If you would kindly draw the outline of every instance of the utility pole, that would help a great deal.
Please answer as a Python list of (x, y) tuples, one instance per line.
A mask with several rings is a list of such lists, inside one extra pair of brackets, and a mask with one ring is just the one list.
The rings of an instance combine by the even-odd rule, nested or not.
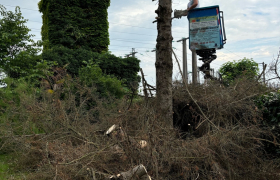
[(197, 66), (197, 55), (195, 50), (192, 50), (192, 82), (193, 84), (197, 84), (198, 83), (197, 78), (197, 69), (198, 71)]
[(263, 78), (263, 83), (264, 85), (266, 80), (265, 75), (265, 70), (267, 65), (263, 62), (264, 63), (259, 63), (257, 64), (262, 64), (263, 69), (262, 73), (264, 74), (262, 74)]
[(265, 63), (264, 62), (262, 63), (263, 67), (263, 84), (265, 84), (265, 80), (266, 82), (265, 77)]
[(177, 42), (181, 42), (182, 40), (183, 44), (182, 42), (183, 46), (183, 77), (181, 78), (184, 78), (188, 84), (188, 75), (187, 60), (187, 53), (186, 40), (190, 38), (189, 37), (187, 38), (182, 38), (182, 39), (177, 41)]
[(127, 58), (131, 56), (135, 58), (135, 54), (139, 52), (135, 52), (135, 48), (132, 48), (132, 52), (129, 54), (125, 55), (126, 59)]

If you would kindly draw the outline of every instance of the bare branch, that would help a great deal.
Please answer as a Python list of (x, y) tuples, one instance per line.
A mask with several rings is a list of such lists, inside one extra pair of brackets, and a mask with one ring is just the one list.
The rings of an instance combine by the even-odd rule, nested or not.
[(172, 48), (172, 51), (174, 55), (178, 65), (179, 69), (181, 75), (187, 91), (191, 98), (198, 108), (205, 119), (211, 124), (218, 130), (220, 129), (206, 116), (200, 107), (197, 103), (197, 102), (193, 97), (188, 89), (186, 80), (185, 79), (184, 77), (183, 79), (183, 74), (178, 60), (176, 55), (173, 50)]

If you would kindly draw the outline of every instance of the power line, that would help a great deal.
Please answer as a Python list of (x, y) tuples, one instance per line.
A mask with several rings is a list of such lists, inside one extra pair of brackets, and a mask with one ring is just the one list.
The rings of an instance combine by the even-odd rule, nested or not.
[[(20, 9), (24, 9), (28, 10), (35, 11), (39, 12), (39, 10), (31, 9), (28, 8), (24, 8), (20, 7)], [(20, 6), (15, 6), (2, 4), (3, 6), (14, 7), (18, 7)]]
[(142, 34), (134, 33), (121, 32), (117, 31), (110, 31), (110, 30), (109, 28), (109, 32), (119, 33), (128, 34), (141, 35), (147, 36), (151, 36), (155, 37), (155, 35)]
[[(114, 51), (125, 52), (128, 50), (116, 49), (109, 49), (109, 51)], [(148, 43), (135, 42), (131, 41), (122, 41), (125, 42), (139, 43), (142, 44), (150, 44), (154, 45), (156, 44)], [(115, 45), (108, 45), (111, 46), (120, 47), (124, 47), (131, 48), (131, 46), (127, 46)], [(148, 49), (148, 47), (137, 47), (137, 49)], [(220, 66), (222, 65), (213, 62), (212, 63), (216, 65)], [(110, 40), (121, 41), (121, 40), (110, 39)], [(40, 38), (32, 38), (35, 39), (42, 39)], [(183, 52), (181, 50), (177, 49), (176, 50)], [(189, 57), (190, 56), (192, 55), (188, 53)], [(198, 61), (199, 63), (201, 62), (199, 61)]]
[(232, 54), (236, 54), (234, 55), (241, 57), (239, 58), (244, 58), (240, 56), (229, 50), (225, 48), (224, 49), (232, 53)]
[[(133, 43), (146, 44), (153, 44), (151, 43), (144, 43), (140, 42), (130, 41), (119, 40), (109, 39), (111, 40), (125, 42), (129, 42)], [(153, 45), (155, 45), (154, 43)]]
[[(2, 4), (3, 6), (14, 7), (20, 7), (20, 9), (30, 10), (31, 11), (35, 11), (39, 12), (39, 9), (35, 10), (36, 9), (31, 9), (18, 6), (15, 6)], [(117, 13), (119, 14), (115, 13), (111, 13), (114, 14), (117, 16), (123, 16), (131, 18), (134, 18), (135, 20), (135, 17), (131, 17), (124, 14), (121, 14)], [(108, 13), (110, 13), (109, 11)]]
[[(222, 65), (212, 62), (210, 63), (213, 64), (221, 66)], [(192, 56), (190, 53), (187, 53), (187, 55)], [(183, 52), (181, 50), (177, 49), (176, 50)], [(202, 61), (197, 61), (200, 62)], [(227, 56), (227, 55), (226, 54), (226, 56)], [(178, 57), (178, 59), (179, 59), (179, 58)]]
[(147, 29), (157, 30), (155, 28), (151, 28), (138, 26), (129, 25), (125, 24), (121, 24), (110, 22), (108, 23), (111, 24), (109, 23), (114, 24), (125, 26), (134, 27), (140, 28)]
[(42, 23), (42, 21), (33, 21), (28, 19), (29, 23), (30, 22)]
[[(109, 29), (109, 33), (113, 32), (114, 33), (130, 34), (136, 35), (151, 36), (156, 37), (157, 35), (144, 34), (132, 33), (126, 32), (112, 31)], [(41, 31), (41, 29), (29, 28), (33, 30), (31, 31), (36, 30), (40, 30), (40, 31), (33, 31), (36, 32), (41, 32)], [(182, 38), (180, 37), (173, 37), (176, 38)]]
[[(39, 9), (34, 10), (36, 9), (31, 9), (18, 6), (6, 5), (2, 4), (2, 5), (10, 7), (20, 7), (20, 9), (23, 9), (33, 11), (39, 12)], [(108, 12), (109, 16), (111, 14), (115, 14), (115, 16), (125, 16), (127, 18), (131, 18), (135, 19), (135, 17), (127, 16), (126, 14), (112, 13)], [(175, 4), (181, 4), (179, 3), (172, 3)], [(136, 25), (135, 27), (137, 27)], [(149, 29), (148, 27), (147, 29)]]
[[(113, 45), (109, 45), (109, 46), (122, 47), (127, 47), (131, 48), (131, 46), (127, 46)], [(153, 48), (145, 47), (136, 47), (134, 48), (141, 49), (151, 49)]]
[[(115, 39), (109, 39), (112, 40), (128, 40), (131, 41), (129, 40), (136, 41), (140, 40), (141, 39), (127, 39), (117, 38)], [(142, 41), (147, 42), (151, 42), (151, 40), (141, 40)]]
[[(139, 26), (124, 24), (122, 24), (111, 22), (108, 23), (111, 24), (109, 23), (114, 24), (124, 26), (132, 27), (146, 29), (156, 30), (158, 29), (152, 28)], [(41, 23), (43, 22), (37, 21), (28, 20), (30, 22), (34, 22)], [(22, 8), (20, 9), (25, 9), (34, 11), (38, 11), (36, 10), (34, 10), (26, 8)], [(180, 33), (184, 33), (185, 35), (185, 32), (180, 32), (174, 31), (172, 32)], [(16, 6), (5, 5), (5, 6), (16, 7)]]
[[(136, 43), (145, 44), (153, 44), (151, 43), (147, 43), (137, 42), (131, 41), (127, 41), (127, 39), (109, 39), (112, 40), (126, 42)], [(153, 29), (155, 28), (150, 28), (138, 26), (133, 26), (125, 24), (121, 24), (110, 22), (110, 23), (119, 25), (126, 26), (141, 28), (149, 29)], [(148, 36), (153, 36), (155, 35), (139, 34), (135, 33), (119, 32), (115, 31), (117, 33), (133, 34)], [(225, 49), (228, 51), (236, 55), (237, 56), (242, 57), (238, 55), (229, 50)], [(20, 8), (23, 9), (31, 10), (35, 11), (36, 10), (25, 8)], [(43, 23), (38, 21), (33, 21), (29, 20), (30, 22), (34, 22)], [(5, 6), (15, 7), (17, 6), (6, 5)], [(41, 29), (30, 28), (35, 30), (39, 30)], [(39, 31), (32, 31), (35, 32), (41, 32)], [(214, 64), (218, 65), (219, 64), (213, 63)], [(40, 39), (38, 38), (33, 38), (36, 39)], [(126, 47), (124, 46), (119, 46), (122, 47)], [(114, 31), (110, 31), (113, 32), (114, 32)], [(128, 47), (130, 46), (125, 46)], [(180, 33), (182, 33), (181, 31)], [(112, 44), (111, 46), (113, 46)], [(188, 55), (190, 55), (189, 53)], [(228, 56), (227, 54), (226, 56)]]

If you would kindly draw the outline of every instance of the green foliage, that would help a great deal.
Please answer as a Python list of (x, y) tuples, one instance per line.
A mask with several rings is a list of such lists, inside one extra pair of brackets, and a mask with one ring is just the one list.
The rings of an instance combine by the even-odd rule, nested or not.
[(138, 88), (138, 84), (140, 81), (140, 77), (137, 73), (139, 72), (140, 68), (140, 62), (141, 61), (136, 58), (131, 57), (125, 58), (116, 57), (116, 56), (109, 53), (105, 53), (98, 56), (98, 58), (96, 61), (104, 73), (116, 76), (118, 78), (123, 80), (127, 87), (131, 88), (130, 89), (134, 88)]
[(135, 88), (140, 80), (140, 78), (137, 74), (140, 68), (139, 65), (139, 60), (135, 58), (127, 58), (123, 59), (107, 53), (109, 43), (108, 22), (108, 15), (107, 10), (110, 4), (110, 0), (67, 0), (69, 1), (61, 0), (41, 0), (39, 3), (39, 9), (43, 14), (42, 36), (44, 43), (44, 48), (42, 56), (44, 60), (51, 61), (56, 61), (60, 67), (67, 65), (67, 72), (72, 75), (76, 76), (79, 74), (79, 70), (83, 65), (83, 61), (90, 62), (91, 60), (99, 65), (99, 66), (105, 74), (113, 75), (124, 82), (130, 88), (134, 87)]
[(9, 153), (11, 154), (1, 153), (0, 151), (0, 180), (11, 180), (9, 179), (19, 180), (26, 179), (26, 175), (25, 177), (24, 174), (15, 170), (15, 158), (19, 156), (17, 152), (17, 154)]
[(15, 12), (10, 11), (6, 11), (4, 6), (0, 5), (0, 13), (2, 17), (0, 19), (0, 67), (2, 70), (8, 77), (15, 78), (25, 77), (31, 75), (35, 71), (34, 68), (41, 60), (41, 56), (37, 54), (40, 50), (40, 43), (35, 43), (31, 38), (34, 36), (29, 34), (30, 30), (24, 24), (28, 21), (23, 18), (19, 7), (16, 7)]
[(7, 85), (5, 87), (1, 88), (0, 87), (0, 116), (2, 115), (1, 113), (5, 113), (6, 112), (6, 108), (10, 107), (10, 105), (19, 105), (20, 101), (20, 95), (23, 94), (30, 94), (34, 93), (33, 84), (31, 83), (27, 83), (25, 79), (18, 79), (10, 78), (6, 78), (2, 81)]
[(55, 46), (60, 45), (64, 46), (70, 49), (77, 49), (81, 48), (92, 51), (101, 53), (102, 52), (106, 52), (108, 50), (109, 40), (109, 35), (108, 30), (109, 26), (108, 21), (108, 15), (107, 10), (110, 4), (110, 0), (66, 0), (41, 0), (38, 5), (39, 5), (39, 11), (43, 13), (43, 17), (42, 36), (44, 42), (47, 42), (44, 46), (44, 50), (52, 48)]
[(91, 51), (86, 50), (81, 48), (77, 49), (70, 49), (66, 47), (59, 45), (61, 46), (54, 46), (53, 48), (45, 50), (44, 51), (42, 55), (42, 58), (47, 61), (53, 62), (56, 61), (60, 67), (67, 65), (67, 72), (74, 76), (77, 76), (80, 68), (83, 66), (83, 61), (88, 61), (94, 57), (93, 54), (95, 54)]
[(132, 88), (132, 84), (137, 84), (140, 82), (140, 78), (137, 74), (140, 69), (140, 60), (131, 57), (127, 58), (121, 58), (111, 54), (107, 53), (101, 54), (83, 49), (82, 48), (73, 50), (63, 46), (56, 46), (51, 49), (44, 51), (43, 55), (43, 59), (49, 61), (56, 61), (60, 67), (67, 65), (67, 72), (76, 77), (79, 73), (79, 68), (85, 66), (83, 62), (92, 63), (98, 64), (99, 66), (105, 74), (112, 75), (123, 81), (127, 87)]
[(255, 101), (258, 107), (259, 108), (263, 110), (263, 117), (265, 121), (264, 122), (269, 125), (278, 126), (280, 126), (280, 92), (272, 92), (261, 96)]
[[(22, 102), (28, 103), (25, 99), (34, 99), (40, 95), (40, 89), (34, 86), (29, 81), (29, 83), (22, 79), (5, 78), (6, 88), (0, 88), (0, 137), (8, 133), (12, 133), (16, 135), (28, 134), (32, 134), (36, 133), (37, 134), (42, 133), (42, 131), (36, 127), (36, 126), (32, 121), (28, 121), (29, 116), (28, 117), (24, 108), (20, 106)], [(26, 128), (22, 125), (23, 121), (27, 120), (25, 124)], [(19, 113), (14, 113), (15, 109)], [(14, 130), (9, 132), (9, 128)], [(1, 138), (0, 143), (1, 145)]]
[(46, 76), (50, 76), (54, 74), (53, 73), (51, 70), (52, 67), (57, 65), (58, 64), (54, 61), (55, 62), (50, 62), (43, 60), (39, 61), (41, 62), (37, 62), (37, 64), (33, 67), (35, 68), (30, 69), (30, 70), (27, 76), (21, 79), (25, 79), (31, 81), (30, 84), (36, 85), (37, 84), (41, 82), (39, 81), (43, 78), (46, 78)]
[[(255, 103), (258, 108), (262, 111), (263, 117), (263, 125), (268, 126), (272, 132), (275, 137), (279, 140), (280, 140), (280, 93), (279, 91), (277, 92), (273, 92), (267, 93), (255, 99)], [(272, 154), (278, 154), (280, 153), (280, 149), (279, 145), (278, 147), (270, 143), (266, 143), (265, 145), (266, 151)], [(275, 139), (271, 139), (272, 142)]]
[(0, 152), (0, 179), (5, 179), (8, 171), (9, 170), (8, 159), (9, 157), (5, 154), (1, 154)]
[(97, 88), (97, 92), (102, 96), (100, 97), (107, 97), (110, 95), (112, 95), (118, 98), (120, 98), (125, 94), (121, 81), (114, 77), (102, 73), (102, 70), (96, 64), (84, 62), (87, 65), (79, 70), (79, 77), (82, 82), (82, 84), (87, 86), (90, 87), (94, 86)]
[(24, 49), (28, 48), (27, 43), (27, 42), (31, 42), (33, 41), (29, 38), (33, 37), (27, 33), (31, 30), (24, 25), (27, 21), (27, 20), (23, 18), (19, 7), (15, 7), (15, 12), (10, 11), (6, 11), (6, 9), (4, 6), (0, 5), (0, 13), (1, 17), (0, 22), (0, 39), (1, 37), (0, 46), (0, 51), (1, 65), (5, 63), (3, 60), (6, 57), (11, 57), (13, 58), (18, 53)]
[(219, 70), (220, 74), (221, 73), (224, 83), (227, 85), (231, 83), (237, 78), (244, 76), (247, 78), (255, 78), (259, 71), (258, 64), (252, 59), (245, 58), (238, 61), (228, 62), (222, 65), (222, 66)]

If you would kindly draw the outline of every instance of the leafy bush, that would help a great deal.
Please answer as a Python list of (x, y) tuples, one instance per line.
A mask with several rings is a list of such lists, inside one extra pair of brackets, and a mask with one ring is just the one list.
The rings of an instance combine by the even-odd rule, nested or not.
[(266, 125), (271, 125), (276, 126), (274, 125), (280, 126), (280, 92), (271, 92), (261, 96), (255, 101), (258, 106), (263, 112), (264, 123), (268, 124)]
[(9, 105), (9, 104), (18, 105), (20, 102), (20, 94), (33, 94), (32, 85), (27, 83), (26, 81), (22, 79), (6, 78), (2, 81), (7, 85), (5, 87), (1, 88), (0, 89), (0, 107), (2, 112), (5, 112), (5, 108), (10, 106)]
[(89, 63), (94, 63), (99, 65), (102, 70), (104, 74), (112, 75), (121, 80), (122, 80), (127, 87), (132, 88), (132, 84), (137, 84), (140, 82), (140, 78), (137, 74), (140, 69), (140, 60), (131, 57), (127, 58), (115, 57), (117, 56), (107, 53), (101, 54), (86, 50), (87, 49), (70, 49), (66, 47), (62, 46), (56, 46), (51, 49), (45, 50), (42, 55), (44, 60), (49, 61), (56, 61), (60, 67), (66, 66), (67, 72), (73, 76), (79, 76), (79, 69), (84, 66), (84, 62)]
[(80, 68), (83, 66), (83, 61), (88, 61), (94, 58), (94, 53), (91, 51), (90, 51), (83, 49), (82, 48), (73, 50), (63, 46), (54, 46), (53, 48), (46, 50), (44, 50), (42, 54), (42, 58), (47, 61), (57, 62), (59, 67), (63, 67), (66, 66), (67, 70), (67, 72), (73, 76), (77, 76)]
[(135, 88), (133, 84), (138, 84), (140, 81), (140, 77), (138, 73), (140, 69), (140, 60), (136, 58), (131, 57), (125, 58), (117, 57), (114, 55), (109, 53), (105, 53), (98, 56), (98, 59), (94, 62), (98, 63), (98, 64), (104, 73), (107, 74), (113, 75), (118, 78), (124, 81), (125, 85), (130, 88)]
[[(273, 92), (267, 93), (257, 98), (256, 97), (255, 103), (259, 109), (260, 109), (263, 114), (263, 124), (265, 127), (269, 127), (275, 137), (272, 139), (271, 140), (275, 142), (276, 140), (280, 140), (280, 93), (279, 91), (277, 92)], [(280, 153), (280, 147), (272, 144), (271, 143), (267, 143), (265, 144), (266, 148), (266, 151), (270, 153), (271, 155), (275, 155)]]
[(96, 64), (84, 62), (87, 65), (79, 70), (79, 77), (83, 85), (85, 85), (89, 87), (95, 86), (97, 88), (97, 92), (103, 97), (107, 97), (110, 95), (112, 95), (118, 98), (121, 98), (124, 94), (124, 90), (121, 81), (119, 80), (115, 77), (109, 75), (103, 74), (101, 69)]
[[(26, 114), (26, 110), (22, 109), (21, 104), (23, 100), (28, 104), (30, 100), (38, 98), (40, 94), (40, 88), (33, 86), (33, 84), (29, 83), (23, 79), (5, 78), (4, 81), (6, 84), (6, 88), (0, 88), (0, 136), (12, 135), (33, 134), (38, 134), (44, 132), (38, 128), (32, 121), (28, 120), (28, 115)], [(4, 139), (0, 139), (0, 145), (3, 140)], [(1, 152), (5, 149), (0, 149), (0, 154)], [(28, 109), (28, 106), (24, 107)], [(9, 148), (8, 150), (5, 151), (9, 152)], [(23, 122), (25, 122), (24, 124), (23, 126)]]
[(221, 74), (225, 85), (229, 85), (231, 83), (237, 78), (241, 77), (242, 76), (246, 76), (246, 78), (253, 78), (257, 75), (259, 70), (258, 65), (259, 64), (252, 60), (254, 59), (243, 58), (245, 59), (243, 59), (238, 61), (228, 62), (222, 65), (219, 71)]

